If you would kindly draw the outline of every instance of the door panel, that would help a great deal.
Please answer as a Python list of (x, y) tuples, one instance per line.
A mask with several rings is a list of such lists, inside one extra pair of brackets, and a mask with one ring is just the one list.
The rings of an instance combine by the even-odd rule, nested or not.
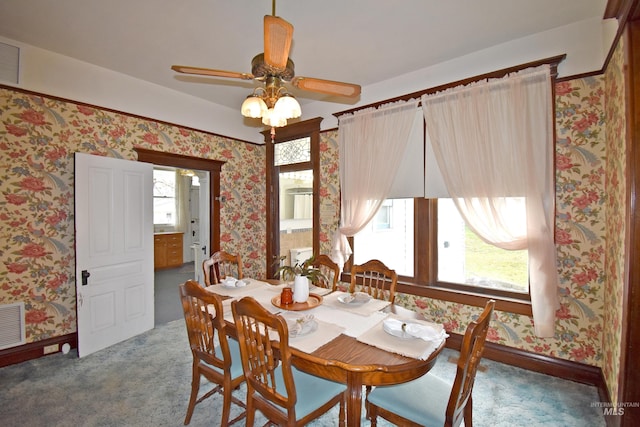
[[(76, 277), (78, 332), (78, 354), (82, 357), (153, 328), (154, 321), (152, 164), (76, 153)], [(84, 285), (82, 280), (83, 270), (89, 274)]]

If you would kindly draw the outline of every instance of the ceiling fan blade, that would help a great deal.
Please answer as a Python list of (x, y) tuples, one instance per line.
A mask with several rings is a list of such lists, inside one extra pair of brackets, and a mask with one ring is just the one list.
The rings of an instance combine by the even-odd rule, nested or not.
[(204, 68), (178, 65), (174, 65), (170, 68), (177, 72), (188, 74), (200, 75), (216, 77), (234, 78), (246, 80), (250, 80), (254, 79), (253, 74), (237, 72), (229, 71)]
[(286, 68), (292, 41), (293, 33), (293, 25), (281, 18), (276, 16), (266, 15), (264, 18), (264, 59), (266, 64), (278, 70), (282, 70)]
[(359, 85), (341, 82), (305, 77), (294, 77), (290, 83), (295, 87), (304, 90), (339, 96), (352, 97), (356, 97), (360, 95), (361, 91), (361, 86)]

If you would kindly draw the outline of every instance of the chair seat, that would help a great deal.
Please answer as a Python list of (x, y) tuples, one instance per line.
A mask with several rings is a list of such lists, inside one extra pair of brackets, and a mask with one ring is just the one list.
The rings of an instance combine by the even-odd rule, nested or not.
[[(241, 360), (239, 345), (237, 341), (233, 339), (228, 339), (229, 350), (232, 362), (230, 369), (231, 378), (234, 379), (240, 377), (244, 375)], [(215, 366), (204, 364), (209, 368), (214, 370), (223, 376), (223, 370)], [(216, 353), (221, 354), (220, 346), (216, 346)]]
[[(296, 387), (297, 400), (295, 405), (296, 415), (298, 419), (302, 418), (315, 410), (330, 400), (338, 394), (346, 390), (346, 385), (328, 380), (308, 374), (293, 367), (291, 368)], [(278, 388), (286, 397), (286, 389), (281, 369), (279, 367), (275, 372), (275, 380)]]
[(378, 386), (370, 392), (367, 400), (377, 406), (392, 412), (421, 425), (428, 426), (443, 426), (445, 421), (445, 415), (451, 391), (451, 385), (433, 374), (427, 373), (426, 375), (407, 383), (391, 386)]

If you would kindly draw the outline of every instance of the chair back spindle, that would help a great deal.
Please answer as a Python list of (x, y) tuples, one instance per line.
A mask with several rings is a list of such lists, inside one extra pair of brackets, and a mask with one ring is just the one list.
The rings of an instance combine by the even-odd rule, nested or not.
[(227, 276), (231, 276), (241, 280), (243, 277), (241, 256), (238, 254), (231, 254), (224, 251), (217, 251), (208, 258), (203, 261), (203, 269), (205, 285), (208, 286), (221, 283)]
[(397, 273), (378, 260), (373, 259), (359, 265), (353, 265), (351, 269), (351, 281), (349, 291), (354, 293), (359, 283), (360, 289), (377, 299), (386, 300), (393, 303), (395, 298), (395, 290), (397, 283)]

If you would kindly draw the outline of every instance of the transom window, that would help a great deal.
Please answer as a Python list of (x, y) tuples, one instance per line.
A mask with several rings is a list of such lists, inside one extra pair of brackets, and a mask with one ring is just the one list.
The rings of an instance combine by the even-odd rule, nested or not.
[(274, 146), (274, 165), (277, 166), (308, 162), (311, 158), (311, 137), (305, 137), (303, 138), (295, 139), (279, 143)]

